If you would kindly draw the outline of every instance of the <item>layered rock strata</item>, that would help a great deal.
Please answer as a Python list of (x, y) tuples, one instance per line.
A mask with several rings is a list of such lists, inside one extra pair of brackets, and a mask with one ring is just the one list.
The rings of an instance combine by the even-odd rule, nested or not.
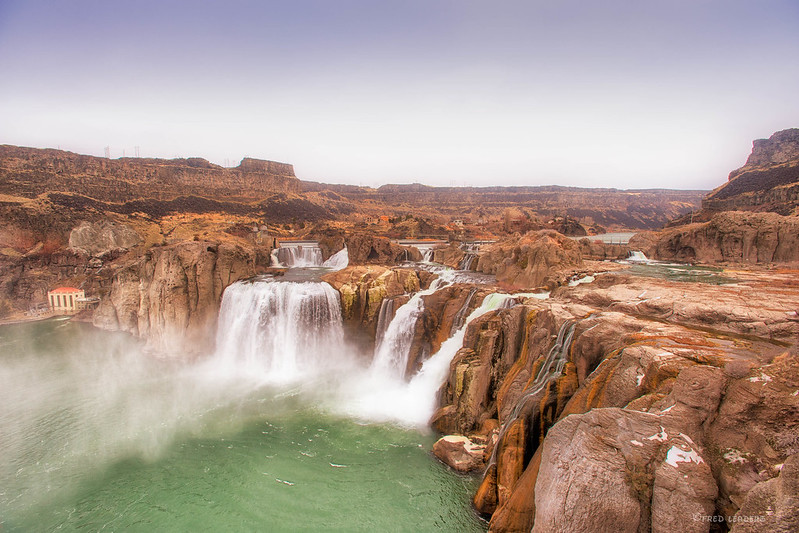
[(103, 298), (93, 317), (94, 325), (105, 329), (124, 331), (145, 339), (151, 348), (165, 354), (184, 356), (207, 350), (214, 342), (217, 316), (223, 290), (235, 281), (253, 276), (255, 272), (255, 260), (254, 253), (239, 246), (225, 243), (219, 244), (199, 241), (152, 248), (143, 255), (130, 261), (116, 270), (109, 293)]

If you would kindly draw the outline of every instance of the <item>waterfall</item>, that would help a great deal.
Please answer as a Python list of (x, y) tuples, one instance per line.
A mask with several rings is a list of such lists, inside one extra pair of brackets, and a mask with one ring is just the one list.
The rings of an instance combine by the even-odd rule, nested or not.
[(464, 326), (467, 313), (472, 300), (477, 291), (477, 288), (472, 288), (464, 302), (464, 303), (454, 317), (453, 322), (450, 333), (450, 336), (454, 335), (457, 331)]
[(463, 243), (460, 248), (465, 251), (465, 254), (459, 263), (458, 270), (469, 271), (473, 269), (475, 261), (478, 259), (479, 244), (475, 243)]
[(281, 266), (292, 268), (313, 267), (322, 266), (323, 262), (321, 250), (315, 242), (303, 242), (301, 243), (281, 243), (279, 247), (273, 255)]
[(330, 353), (343, 350), (344, 338), (338, 292), (325, 282), (281, 282), (267, 280), (252, 282), (236, 282), (224, 291), (219, 317), (215, 363), (221, 368), (236, 374), (243, 373), (272, 382), (291, 382), (336, 363)]
[(348, 251), (346, 246), (339, 251), (329, 257), (322, 265), (324, 267), (329, 268), (336, 271), (341, 270), (347, 267), (349, 262)]
[(627, 256), (626, 261), (633, 263), (647, 263), (651, 262), (642, 251), (630, 251)]
[(470, 313), (462, 326), (448, 339), (443, 343), (437, 352), (424, 362), (419, 372), (411, 381), (409, 385), (412, 391), (421, 398), (428, 398), (430, 403), (425, 422), (432, 416), (435, 408), (435, 398), (436, 392), (445, 380), (452, 360), (463, 344), (468, 324), (477, 318), (491, 311), (503, 308), (514, 298), (510, 294), (494, 293), (486, 296), (480, 306)]
[[(436, 408), (436, 393), (446, 378), (450, 363), (457, 352), (462, 347), (468, 323), (489, 311), (503, 307), (512, 296), (505, 294), (492, 294), (485, 297), (480, 306), (469, 314), (461, 328), (440, 346), (439, 350), (424, 362), (419, 372), (409, 380), (405, 380), (397, 374), (392, 375), (384, 371), (375, 371), (374, 365), (366, 378), (350, 386), (347, 391), (349, 398), (342, 399), (336, 406), (346, 414), (370, 420), (384, 421), (388, 420), (397, 421), (416, 427), (426, 427)], [(392, 323), (399, 323), (396, 317)]]
[(467, 252), (461, 260), (458, 266), (458, 270), (463, 270), (465, 271), (472, 270), (474, 263), (478, 256), (476, 253), (471, 252)]
[(385, 298), (381, 303), (381, 306), (379, 311), (376, 329), (375, 344), (376, 349), (380, 346), (385, 335), (387, 329), (394, 316), (394, 299)]
[(433, 260), (434, 250), (432, 247), (430, 248), (423, 249), (423, 262), (432, 262)]
[(372, 364), (373, 371), (390, 376), (395, 376), (401, 379), (405, 377), (405, 372), (418, 319), (424, 314), (424, 302), (423, 297), (432, 294), (438, 290), (451, 284), (454, 279), (453, 271), (442, 271), (437, 279), (433, 281), (428, 289), (417, 292), (404, 304), (396, 312), (393, 318), (386, 328), (379, 344), (376, 343), (374, 356)]

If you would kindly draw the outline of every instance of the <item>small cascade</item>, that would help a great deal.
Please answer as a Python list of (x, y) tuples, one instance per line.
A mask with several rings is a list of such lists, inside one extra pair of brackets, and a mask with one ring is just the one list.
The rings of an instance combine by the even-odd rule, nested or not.
[(378, 344), (376, 343), (372, 367), (375, 372), (398, 377), (404, 379), (406, 369), (417, 321), (424, 314), (424, 302), (423, 297), (431, 294), (453, 283), (454, 277), (454, 271), (442, 271), (439, 276), (433, 281), (428, 289), (417, 292), (404, 304), (395, 313)]
[(568, 359), (568, 354), (574, 336), (577, 320), (572, 319), (564, 322), (560, 328), (554, 344), (551, 347), (539, 369), (533, 382), (525, 390), (517, 402), (507, 421), (502, 426), (497, 443), (488, 466), (495, 463), (497, 450), (507, 430), (519, 417), (528, 401), (546, 388), (551, 381), (561, 376)]
[(458, 266), (458, 270), (469, 271), (475, 267), (475, 261), (478, 259), (479, 243), (463, 243), (460, 247), (465, 253)]
[(273, 249), (270, 255), (271, 260), (270, 261), (270, 266), (274, 268), (280, 268), (284, 266), (285, 265), (282, 265), (278, 257), (278, 248), (274, 248), (276, 249)]
[(298, 242), (294, 243), (281, 243), (279, 247), (273, 253), (273, 258), (276, 259), (280, 266), (292, 268), (297, 268), (318, 267), (323, 265), (323, 260), (322, 251), (315, 242)]
[(409, 394), (425, 402), (425, 410), (421, 412), (420, 423), (427, 424), (435, 411), (436, 395), (437, 391), (445, 381), (452, 360), (463, 345), (467, 328), (470, 322), (491, 311), (508, 307), (508, 302), (514, 299), (512, 295), (499, 293), (494, 293), (486, 296), (480, 306), (470, 313), (460, 328), (442, 344), (438, 351), (425, 361), (420, 370), (411, 380), (409, 384)]
[(641, 251), (630, 251), (626, 259), (627, 262), (636, 263), (649, 263), (652, 261)]
[(375, 343), (376, 351), (380, 346), (385, 336), (386, 331), (394, 316), (394, 299), (386, 298), (381, 302), (381, 306), (379, 311), (376, 329)]
[[(492, 294), (485, 297), (482, 303), (464, 321), (463, 326), (441, 345), (439, 350), (424, 362), (419, 372), (407, 380), (399, 376), (400, 369), (404, 376), (405, 364), (396, 365), (392, 368), (378, 367), (374, 362), (368, 377), (352, 387), (347, 391), (352, 395), (348, 401), (343, 402), (345, 412), (371, 420), (390, 420), (397, 421), (417, 427), (426, 427), (435, 411), (437, 392), (446, 378), (451, 361), (463, 344), (467, 327), (471, 321), (492, 310), (503, 307), (512, 296), (505, 294)], [(401, 306), (391, 324), (408, 324), (400, 313), (405, 306)], [(386, 347), (391, 335), (398, 330), (390, 327), (381, 345)], [(385, 370), (394, 370), (394, 375)]]
[(225, 290), (220, 310), (216, 353), (214, 362), (221, 369), (233, 373), (243, 373), (272, 382), (290, 382), (335, 363), (333, 355), (344, 348), (344, 334), (338, 293), (328, 283), (314, 282), (279, 282), (267, 280), (263, 281), (234, 283)]
[(473, 269), (473, 266), (475, 266), (475, 262), (478, 258), (478, 254), (473, 252), (467, 252), (461, 260), (458, 266), (458, 270), (468, 271)]
[(428, 263), (433, 261), (434, 251), (435, 250), (431, 247), (432, 248), (426, 248), (422, 250), (423, 254), (423, 262), (427, 262)]
[(471, 302), (478, 289), (472, 288), (469, 293), (464, 303), (454, 317), (453, 322), (450, 333), (450, 336), (454, 335), (457, 331), (464, 326), (467, 315)]
[(346, 246), (339, 251), (330, 256), (322, 265), (323, 267), (332, 269), (336, 271), (341, 270), (347, 267), (349, 262), (348, 251)]

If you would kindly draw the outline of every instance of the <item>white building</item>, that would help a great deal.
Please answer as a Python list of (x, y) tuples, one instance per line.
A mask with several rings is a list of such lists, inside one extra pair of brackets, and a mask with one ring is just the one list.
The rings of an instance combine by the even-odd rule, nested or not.
[(48, 300), (51, 308), (54, 313), (68, 314), (77, 312), (79, 308), (78, 300), (86, 301), (84, 290), (70, 287), (60, 287), (48, 292)]

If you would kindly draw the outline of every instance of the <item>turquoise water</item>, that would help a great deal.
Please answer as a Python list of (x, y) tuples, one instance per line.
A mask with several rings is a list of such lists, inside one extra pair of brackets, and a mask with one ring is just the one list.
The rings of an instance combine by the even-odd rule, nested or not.
[(649, 262), (651, 263), (634, 264), (625, 272), (633, 275), (686, 282), (697, 282), (718, 285), (727, 284), (736, 282), (736, 280), (724, 276), (722, 268), (702, 266), (695, 266), (671, 263)]
[(430, 456), (434, 435), (388, 424), (367, 424), (330, 413), (299, 389), (283, 389), (221, 379), (201, 364), (189, 365), (147, 357), (140, 345), (125, 336), (102, 332), (85, 325), (53, 320), (44, 322), (0, 327), (0, 530), (13, 531), (483, 531), (485, 527), (468, 505), (478, 480), (453, 473)]

